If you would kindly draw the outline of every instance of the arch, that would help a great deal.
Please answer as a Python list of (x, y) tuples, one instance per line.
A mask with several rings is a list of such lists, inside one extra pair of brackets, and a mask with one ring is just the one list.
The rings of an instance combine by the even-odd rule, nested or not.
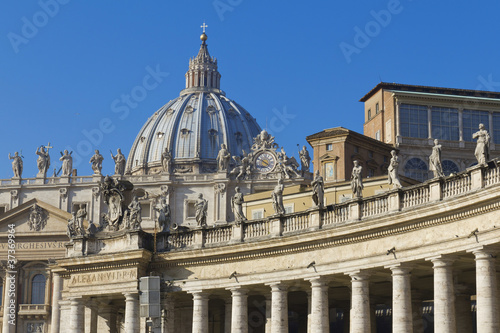
[(405, 163), (404, 170), (404, 174), (405, 176), (422, 182), (426, 180), (428, 176), (428, 167), (426, 163), (421, 159), (416, 157), (412, 158), (411, 158)]
[(45, 275), (41, 274), (37, 274), (33, 276), (31, 283), (31, 300), (30, 304), (44, 304), (45, 302), (45, 295), (46, 279)]
[(458, 165), (452, 161), (450, 160), (444, 160), (443, 159), (442, 164), (443, 174), (444, 172), (445, 176), (448, 176), (453, 173), (454, 174), (458, 173), (460, 171)]

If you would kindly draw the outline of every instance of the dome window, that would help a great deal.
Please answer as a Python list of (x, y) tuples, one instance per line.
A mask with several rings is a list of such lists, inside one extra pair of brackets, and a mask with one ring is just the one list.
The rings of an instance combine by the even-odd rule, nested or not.
[(212, 98), (213, 97), (209, 94), (207, 94), (206, 97), (207, 100), (211, 100)]
[(218, 135), (218, 131), (214, 129), (209, 129), (208, 132), (210, 136), (215, 137)]
[(174, 113), (174, 109), (170, 108), (167, 110), (167, 115), (172, 115)]
[(180, 130), (181, 134), (181, 135), (185, 136), (189, 135), (190, 131), (189, 129), (185, 128), (184, 128)]
[(192, 106), (188, 106), (185, 111), (187, 113), (192, 113), (194, 112), (194, 108)]
[(216, 111), (215, 107), (212, 105), (211, 105), (207, 107), (207, 112), (210, 114), (214, 114)]

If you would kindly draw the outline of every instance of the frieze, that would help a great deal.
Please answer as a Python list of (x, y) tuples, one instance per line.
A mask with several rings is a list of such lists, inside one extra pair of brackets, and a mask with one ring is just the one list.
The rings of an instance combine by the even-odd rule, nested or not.
[(94, 284), (102, 285), (104, 283), (115, 283), (132, 282), (137, 280), (137, 269), (133, 268), (135, 269), (124, 270), (105, 272), (99, 272), (87, 273), (75, 274), (70, 277), (69, 287), (93, 285)]
[[(54, 241), (52, 242), (22, 242), (16, 241), (15, 245), (16, 249), (27, 250), (31, 249), (35, 250), (52, 249), (65, 249), (65, 242)], [(0, 250), (2, 250), (7, 249), (8, 245), (7, 243), (0, 243)]]

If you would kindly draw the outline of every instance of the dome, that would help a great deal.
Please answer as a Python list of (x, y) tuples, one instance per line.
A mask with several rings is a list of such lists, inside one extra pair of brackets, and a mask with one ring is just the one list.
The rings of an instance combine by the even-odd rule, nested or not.
[(186, 89), (182, 90), (179, 97), (167, 103), (152, 115), (143, 126), (136, 138), (130, 151), (127, 163), (127, 172), (134, 174), (148, 174), (161, 172), (161, 155), (166, 149), (171, 153), (173, 164), (173, 172), (216, 172), (216, 158), (222, 144), (226, 145), (232, 156), (243, 156), (243, 151), (249, 152), (254, 138), (260, 133), (261, 129), (254, 118), (240, 105), (226, 97), (224, 92), (220, 88), (220, 75), (217, 68), (217, 59), (210, 57), (205, 38), (202, 42), (198, 56), (189, 60), (189, 69), (186, 75)]

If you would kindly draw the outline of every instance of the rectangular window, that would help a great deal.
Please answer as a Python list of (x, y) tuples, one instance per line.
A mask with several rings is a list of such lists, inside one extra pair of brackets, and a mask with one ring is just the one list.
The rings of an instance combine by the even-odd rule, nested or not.
[(493, 113), (493, 129), (491, 134), (489, 135), (492, 135), (493, 142), (498, 143), (500, 143), (500, 113)]
[(375, 139), (380, 141), (380, 136), (381, 138), (380, 131), (381, 130), (378, 130), (375, 134)]
[(379, 107), (379, 103), (376, 103), (376, 114), (378, 114), (380, 112)]
[[(80, 203), (74, 202), (73, 204), (73, 208), (72, 212), (78, 212), (79, 209), (80, 211), (80, 206), (83, 205), (83, 209), (84, 207), (88, 215), (89, 212), (87, 208), (87, 203), (85, 202), (78, 202)], [(89, 216), (85, 217), (88, 218), (88, 217)]]
[(340, 196), (339, 201), (340, 199), (340, 203), (342, 203), (351, 199), (352, 199), (352, 194), (342, 194), (344, 195)]
[(444, 140), (459, 141), (459, 126), (458, 109), (451, 108), (437, 107), (432, 107), (432, 138)]
[(195, 201), (191, 201), (187, 203), (187, 218), (195, 218), (196, 216), (196, 214)]
[(327, 162), (329, 163), (325, 163), (325, 176), (326, 180), (334, 180), (334, 166), (333, 162)]
[(371, 109), (368, 109), (368, 120), (370, 120), (372, 118), (371, 113)]
[(403, 137), (428, 138), (428, 114), (427, 107), (421, 105), (401, 104), (399, 109), (400, 121), (400, 132)]
[(333, 145), (331, 144), (327, 144), (326, 146), (326, 150), (329, 151), (333, 150)]
[(476, 141), (472, 139), (473, 133), (477, 132), (479, 127), (479, 123), (483, 123), (486, 129), (489, 130), (489, 111), (467, 110), (463, 110), (463, 118), (462, 116), (463, 124), (463, 140), (469, 142)]
[(0, 215), (6, 212), (6, 206), (0, 206)]
[(252, 210), (252, 220), (258, 219), (262, 219), (264, 216), (264, 212), (263, 208), (259, 209)]
[(286, 214), (293, 213), (294, 211), (294, 204), (292, 203), (293, 204), (288, 204), (284, 205), (285, 213)]

